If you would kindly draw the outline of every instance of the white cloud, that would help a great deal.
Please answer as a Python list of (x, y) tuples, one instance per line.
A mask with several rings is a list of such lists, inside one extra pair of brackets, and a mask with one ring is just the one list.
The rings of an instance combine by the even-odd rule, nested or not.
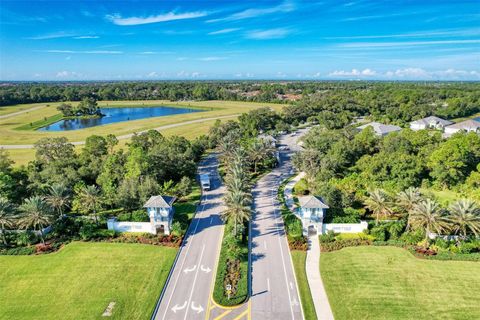
[(76, 36), (72, 38), (74, 39), (97, 39), (101, 37), (97, 36), (93, 36), (86, 35), (82, 36)]
[(62, 32), (58, 32), (41, 35), (36, 36), (28, 37), (25, 39), (34, 40), (45, 40), (61, 38), (73, 37), (77, 35), (71, 33), (60, 31)]
[(184, 61), (188, 59), (187, 57), (177, 57), (176, 60), (179, 61)]
[(66, 71), (65, 70), (63, 71), (57, 72), (56, 77), (59, 78), (77, 78), (81, 77), (81, 74), (77, 73), (78, 72), (74, 72)]
[(151, 73), (147, 74), (147, 77), (150, 78), (154, 78), (159, 76), (157, 72), (149, 72)]
[(231, 33), (237, 31), (241, 29), (239, 28), (225, 28), (227, 29), (216, 30), (218, 31), (209, 32), (208, 35), (215, 35)]
[(340, 47), (353, 48), (359, 48), (382, 47), (403, 47), (410, 46), (433, 45), (456, 44), (476, 44), (480, 43), (480, 39), (472, 39), (470, 40), (444, 40), (422, 41), (413, 41), (391, 42), (357, 42), (341, 44), (337, 45)]
[(221, 57), (213, 56), (209, 56), (211, 57), (206, 57), (200, 58), (197, 60), (204, 61), (216, 61), (228, 59), (225, 57)]
[(262, 30), (257, 30), (251, 31), (246, 34), (246, 37), (250, 39), (260, 40), (273, 39), (278, 39), (283, 38), (290, 34), (291, 30), (284, 28), (276, 28), (272, 29)]
[(366, 76), (364, 77), (374, 76), (378, 73), (377, 72), (371, 69), (368, 68), (363, 70), (353, 69), (350, 71), (340, 70), (336, 70), (328, 74), (329, 76), (334, 77), (357, 76), (355, 77)]
[(137, 25), (156, 23), (178, 20), (191, 19), (207, 16), (209, 13), (201, 11), (193, 12), (177, 13), (172, 11), (170, 12), (158, 15), (145, 17), (133, 17), (123, 18), (120, 14), (111, 15), (107, 15), (106, 18), (116, 25), (124, 26)]
[(445, 70), (439, 70), (429, 71), (422, 68), (414, 67), (409, 67), (393, 70), (389, 70), (382, 72), (378, 72), (368, 68), (363, 70), (353, 69), (351, 71), (339, 70), (334, 71), (328, 74), (329, 77), (336, 78), (342, 78), (346, 77), (357, 78), (363, 78), (391, 80), (473, 80), (480, 79), (480, 72), (473, 70), (469, 71), (450, 68)]
[(92, 50), (84, 51), (64, 50), (40, 50), (37, 52), (56, 53), (76, 54), (123, 54), (123, 51), (102, 50)]
[(283, 3), (273, 7), (263, 8), (253, 8), (247, 9), (243, 11), (238, 12), (226, 17), (217, 19), (213, 19), (206, 22), (233, 21), (257, 17), (269, 14), (280, 13), (285, 13), (290, 12), (295, 10), (296, 8), (293, 2), (289, 1), (282, 2)]

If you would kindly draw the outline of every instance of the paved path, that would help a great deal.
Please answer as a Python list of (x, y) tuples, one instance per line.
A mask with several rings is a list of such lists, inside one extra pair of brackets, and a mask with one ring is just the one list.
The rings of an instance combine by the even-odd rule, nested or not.
[(0, 115), (0, 119), (10, 118), (11, 117), (26, 113), (42, 108), (46, 107), (44, 106), (38, 106), (36, 107), (35, 107), (23, 110), (16, 112), (3, 115)]
[(225, 190), (221, 183), (217, 171), (217, 158), (212, 154), (205, 159), (199, 169), (199, 173), (209, 173), (212, 178), (212, 190), (203, 193), (201, 203), (191, 223), (170, 276), (153, 315), (152, 319), (205, 319), (211, 303), (210, 299), (220, 247), (224, 227), (220, 215), (224, 207), (222, 198)]
[(281, 162), (279, 166), (259, 180), (253, 190), (254, 200), (254, 213), (251, 224), (251, 279), (252, 283), (251, 292), (251, 307), (252, 319), (273, 319), (277, 320), (292, 319), (304, 319), (296, 280), (282, 218), (280, 212), (280, 205), (277, 199), (278, 188), (281, 182), (292, 173), (291, 156), (293, 151), (299, 150), (296, 144), (297, 136), (288, 135), (281, 138), (280, 143), (288, 145), (292, 151), (281, 151), (280, 156)]
[[(159, 131), (177, 127), (186, 125), (190, 124), (201, 123), (207, 121), (215, 120), (220, 119), (231, 118), (239, 116), (241, 114), (235, 114), (231, 115), (222, 116), (198, 119), (177, 123), (165, 125), (159, 127), (138, 132), (135, 134), (146, 132), (149, 130), (155, 130)], [(0, 148), (5, 149), (30, 149), (34, 148), (34, 144), (27, 144), (25, 145), (0, 145)], [(128, 139), (132, 137), (135, 133), (128, 134), (117, 136), (118, 140)], [(84, 145), (86, 141), (77, 141), (75, 142), (70, 142), (74, 145)], [(30, 111), (34, 109), (29, 109)]]
[[(320, 272), (320, 248), (318, 236), (308, 236), (308, 246), (306, 262), (306, 270), (307, 278), (317, 317), (320, 320), (333, 320), (334, 318), (323, 283)], [(293, 187), (299, 180), (305, 176), (305, 172), (301, 172), (288, 182), (284, 189), (284, 193), (288, 208), (293, 212), (296, 208), (293, 199)]]

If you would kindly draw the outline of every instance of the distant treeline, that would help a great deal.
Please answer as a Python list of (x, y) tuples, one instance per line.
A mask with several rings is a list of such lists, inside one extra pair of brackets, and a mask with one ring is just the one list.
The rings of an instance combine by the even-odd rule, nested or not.
[(316, 82), (292, 81), (279, 82), (267, 81), (248, 81), (236, 82), (232, 81), (162, 82), (78, 82), (56, 83), (7, 83), (0, 87), (0, 106), (23, 103), (78, 101), (88, 97), (98, 100), (169, 100), (173, 101), (190, 100), (222, 100), (268, 102), (286, 102), (291, 105), (286, 110), (285, 118), (290, 122), (306, 120), (310, 117), (320, 115), (323, 120), (329, 121), (341, 119), (347, 121), (354, 116), (370, 115), (375, 119), (391, 123), (404, 124), (409, 121), (433, 114), (447, 118), (468, 116), (480, 111), (480, 82), (376, 82), (358, 81), (354, 82), (338, 81), (320, 81)]

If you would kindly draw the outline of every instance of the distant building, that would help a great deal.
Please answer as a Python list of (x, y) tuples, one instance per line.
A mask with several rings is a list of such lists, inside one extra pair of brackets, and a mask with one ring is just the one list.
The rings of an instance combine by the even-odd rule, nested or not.
[(326, 210), (330, 207), (322, 201), (319, 197), (313, 196), (304, 196), (299, 198), (299, 208), (297, 208), (297, 216), (302, 220), (303, 234), (305, 235), (309, 235), (316, 234), (314, 235), (322, 234), (323, 226), (323, 220), (326, 214)]
[(425, 118), (413, 121), (410, 124), (410, 128), (415, 131), (419, 130), (428, 129), (434, 129), (441, 130), (443, 131), (445, 127), (450, 125), (454, 123), (453, 122), (434, 116), (430, 116)]
[(119, 221), (115, 218), (109, 219), (107, 222), (108, 229), (120, 232), (142, 232), (154, 234), (162, 233), (167, 235), (171, 233), (171, 228), (174, 211), (173, 204), (176, 198), (174, 197), (157, 195), (159, 196), (153, 196), (146, 202), (144, 206), (150, 219), (150, 222), (125, 222)]
[(403, 129), (401, 127), (393, 125), (388, 125), (376, 122), (372, 122), (356, 127), (360, 130), (363, 130), (368, 127), (372, 127), (374, 131), (377, 136), (384, 136), (392, 132), (402, 131), (401, 130)]
[(480, 121), (479, 121), (472, 119), (468, 120), (453, 124), (446, 127), (445, 128), (444, 132), (447, 137), (461, 131), (470, 132), (474, 132), (479, 133), (480, 131)]

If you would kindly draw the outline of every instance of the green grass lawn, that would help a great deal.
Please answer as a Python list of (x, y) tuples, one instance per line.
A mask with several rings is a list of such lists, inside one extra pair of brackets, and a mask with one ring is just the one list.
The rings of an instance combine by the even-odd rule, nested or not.
[(480, 309), (478, 299), (478, 290), (480, 286), (480, 262), (446, 261), (434, 261), (415, 258), (406, 250), (394, 247), (372, 247), (352, 247), (329, 253), (322, 253), (321, 262), (321, 274), (336, 320), (347, 319), (480, 319)]
[(305, 251), (293, 250), (291, 252), (296, 278), (298, 285), (304, 316), (305, 320), (313, 320), (317, 319), (314, 305), (309, 286), (307, 278), (305, 266), (307, 253)]
[(112, 319), (148, 319), (153, 311), (176, 255), (176, 249), (172, 248), (134, 244), (90, 243), (76, 242), (68, 245), (57, 253), (35, 256), (0, 256), (0, 319), (100, 319), (104, 310), (111, 301), (116, 301)]

